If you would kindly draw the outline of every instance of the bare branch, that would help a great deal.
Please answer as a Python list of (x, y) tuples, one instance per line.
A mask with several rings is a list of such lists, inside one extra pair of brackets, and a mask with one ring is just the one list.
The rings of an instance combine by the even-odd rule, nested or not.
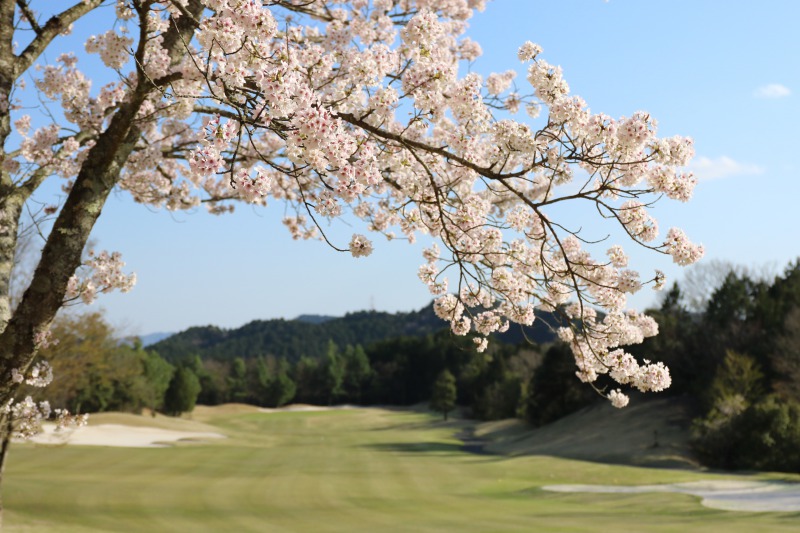
[(27, 2), (24, 0), (17, 0), (17, 4), (20, 10), (27, 20), (31, 27), (38, 36), (42, 33), (42, 29), (38, 23), (34, 14), (29, 7)]

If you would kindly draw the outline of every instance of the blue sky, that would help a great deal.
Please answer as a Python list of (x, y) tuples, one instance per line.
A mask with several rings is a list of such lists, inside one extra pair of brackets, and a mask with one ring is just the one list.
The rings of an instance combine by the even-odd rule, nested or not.
[[(546, 61), (561, 65), (573, 93), (582, 96), (593, 110), (617, 117), (644, 109), (659, 120), (659, 134), (693, 136), (697, 155), (693, 166), (700, 180), (693, 200), (687, 204), (663, 202), (655, 211), (664, 233), (669, 226), (681, 226), (693, 240), (704, 243), (707, 257), (753, 266), (769, 263), (781, 268), (800, 255), (797, 164), (800, 115), (800, 35), (795, 26), (800, 17), (800, 3), (791, 0), (766, 2), (673, 0), (665, 1), (617, 0), (496, 0), (472, 19), (469, 35), (483, 46), (484, 55), (470, 68), (483, 74), (515, 68), (519, 87), (525, 87), (523, 67), (516, 58), (516, 49), (528, 39), (542, 45)], [(138, 284), (130, 294), (103, 295), (95, 305), (104, 307), (110, 320), (126, 334), (177, 331), (197, 324), (236, 327), (254, 319), (291, 318), (304, 313), (337, 315), (368, 308), (393, 312), (419, 309), (432, 298), (416, 277), (422, 247), (377, 239), (373, 256), (357, 259), (333, 251), (322, 243), (293, 241), (280, 223), (284, 206), (274, 202), (265, 210), (239, 206), (235, 214), (216, 218), (203, 212), (169, 213), (134, 204), (123, 192), (110, 199), (93, 233), (98, 248), (121, 251), (130, 271), (138, 273)], [(666, 255), (632, 252), (632, 268), (649, 274), (658, 267), (672, 279), (680, 279), (682, 272)], [(592, 229), (586, 212), (572, 209), (559, 213), (567, 222)], [(655, 303), (657, 294), (646, 288), (630, 300), (640, 310)], [(330, 230), (345, 244), (355, 228), (345, 226)]]

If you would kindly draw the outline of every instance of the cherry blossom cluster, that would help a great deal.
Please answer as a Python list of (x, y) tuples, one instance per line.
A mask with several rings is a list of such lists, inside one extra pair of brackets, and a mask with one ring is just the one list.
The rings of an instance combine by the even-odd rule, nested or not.
[(29, 395), (22, 400), (20, 401), (11, 400), (3, 406), (0, 410), (6, 417), (10, 417), (14, 422), (14, 429), (13, 436), (19, 439), (28, 439), (42, 432), (42, 421), (50, 417), (52, 412), (48, 401), (36, 402)]
[[(0, 414), (10, 418), (13, 426), (13, 437), (20, 439), (28, 439), (42, 432), (42, 422), (53, 417), (56, 423), (56, 430), (60, 431), (85, 425), (88, 420), (88, 415), (72, 415), (66, 410), (60, 409), (52, 410), (48, 401), (35, 402), (31, 396), (27, 396), (22, 400), (11, 399), (0, 408)], [(18, 369), (12, 369), (11, 381), (15, 384), (23, 384), (40, 388), (46, 387), (53, 379), (52, 367), (45, 361), (39, 361), (29, 368), (27, 372), (23, 372)]]
[[(670, 387), (671, 379), (668, 368), (661, 362), (653, 363), (645, 359), (642, 365), (630, 354), (622, 350), (619, 346), (641, 343), (645, 338), (655, 336), (658, 332), (657, 323), (651, 317), (633, 312), (607, 314), (598, 324), (595, 311), (583, 312), (574, 304), (565, 309), (570, 317), (582, 317), (583, 332), (577, 332), (572, 328), (563, 327), (558, 330), (560, 339), (569, 344), (575, 357), (578, 378), (587, 383), (593, 383), (599, 375), (607, 374), (616, 382), (623, 385), (629, 385), (643, 392), (657, 392)], [(610, 392), (608, 396), (614, 406), (621, 407), (627, 405), (627, 397), (619, 389)]]
[(370, 255), (373, 250), (373, 245), (364, 235), (354, 234), (349, 244), (349, 249), (353, 257), (364, 257)]
[(17, 369), (12, 369), (12, 383), (24, 383), (28, 385), (40, 388), (46, 387), (48, 385), (52, 382), (53, 376), (52, 367), (45, 361), (36, 362), (33, 367), (29, 369), (27, 377)]
[(622, 393), (620, 389), (617, 389), (609, 391), (608, 398), (614, 407), (622, 408), (628, 405), (629, 401), (629, 397)]
[(56, 431), (63, 431), (85, 426), (88, 422), (88, 414), (76, 415), (70, 414), (68, 410), (60, 409), (52, 410), (48, 401), (35, 402), (31, 396), (27, 396), (22, 400), (16, 401), (12, 399), (0, 408), (0, 412), (6, 417), (11, 417), (13, 429), (12, 437), (23, 440), (30, 439), (43, 431), (42, 423), (52, 417), (56, 425)]
[(701, 245), (697, 245), (690, 242), (682, 230), (678, 228), (671, 228), (668, 233), (665, 245), (667, 253), (673, 257), (673, 261), (680, 265), (689, 265), (694, 263), (700, 259), (704, 254), (704, 249)]
[(88, 254), (88, 259), (84, 262), (83, 271), (72, 276), (69, 281), (64, 301), (71, 301), (79, 299), (87, 305), (94, 301), (98, 293), (106, 293), (116, 289), (124, 293), (130, 291), (136, 283), (136, 273), (127, 275), (122, 272), (125, 264), (121, 259), (121, 254), (117, 252), (110, 253), (106, 251), (96, 253), (91, 249)]
[(104, 64), (108, 67), (114, 69), (118, 69), (122, 68), (129, 58), (129, 50), (134, 41), (133, 38), (126, 36), (127, 31), (125, 27), (121, 27), (117, 31), (113, 30), (109, 30), (105, 33), (99, 36), (91, 35), (84, 45), (87, 52), (99, 54)]

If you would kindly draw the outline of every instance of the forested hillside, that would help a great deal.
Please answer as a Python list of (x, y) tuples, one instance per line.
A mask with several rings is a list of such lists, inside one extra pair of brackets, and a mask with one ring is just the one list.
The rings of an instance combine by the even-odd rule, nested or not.
[[(189, 357), (198, 356), (202, 359), (229, 361), (237, 357), (248, 359), (261, 356), (271, 356), (294, 363), (304, 356), (317, 359), (325, 355), (329, 341), (341, 347), (360, 344), (366, 346), (383, 340), (402, 337), (423, 337), (448, 328), (448, 324), (434, 315), (432, 304), (417, 311), (393, 314), (373, 311), (360, 311), (338, 318), (305, 315), (293, 320), (276, 319), (272, 320), (255, 320), (237, 329), (224, 329), (214, 326), (194, 327), (149, 346), (170, 362), (177, 362)], [(540, 313), (532, 327), (512, 326), (507, 332), (495, 337), (505, 344), (518, 344), (528, 339), (536, 343), (552, 342), (554, 334), (550, 326), (556, 323), (555, 317), (548, 313)]]

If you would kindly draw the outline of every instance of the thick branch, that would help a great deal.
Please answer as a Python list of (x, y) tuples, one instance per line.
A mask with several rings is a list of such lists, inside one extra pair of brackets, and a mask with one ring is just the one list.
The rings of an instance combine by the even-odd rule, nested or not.
[(203, 11), (204, 6), (200, 0), (189, 0), (185, 7), (180, 5), (180, 2), (173, 2), (183, 15), (176, 20), (172, 18), (170, 28), (165, 32), (162, 45), (164, 49), (168, 51), (172, 66), (177, 65), (187, 52), (186, 47), (199, 23), (198, 21)]
[(57, 36), (64, 32), (70, 25), (92, 10), (102, 4), (103, 0), (86, 0), (79, 2), (70, 8), (50, 18), (41, 29), (37, 36), (16, 59), (13, 74), (15, 79), (24, 73)]
[(482, 176), (494, 180), (509, 178), (520, 177), (528, 173), (531, 169), (525, 169), (515, 172), (505, 174), (497, 173), (488, 168), (482, 167), (468, 160), (449, 151), (444, 147), (437, 147), (421, 142), (405, 138), (402, 135), (390, 132), (371, 125), (349, 113), (342, 113), (340, 112), (336, 115), (349, 123), (374, 135), (385, 140), (390, 140), (402, 145), (413, 147), (426, 152), (438, 155), (448, 160), (470, 169)]
[(0, 189), (0, 334), (4, 330), (11, 317), (11, 280), (17, 244), (17, 235), (18, 225), (24, 202), (24, 198), (14, 190), (13, 186), (3, 185)]
[(16, 245), (16, 236), (19, 217), (23, 204), (14, 193), (14, 186), (11, 174), (1, 165), (6, 157), (5, 143), (11, 131), (10, 115), (8, 108), (11, 92), (14, 82), (13, 71), (14, 59), (13, 48), (15, 0), (0, 0), (0, 333), (4, 329), (10, 318), (10, 283)]
[(0, 146), (2, 150), (0, 154), (0, 183), (4, 186), (11, 186), (12, 182), (10, 175), (2, 166), (5, 156), (5, 141), (11, 130), (10, 114), (7, 109), (10, 102), (10, 95), (15, 79), (13, 74), (15, 58), (13, 51), (15, 4), (13, 0), (0, 0)]

